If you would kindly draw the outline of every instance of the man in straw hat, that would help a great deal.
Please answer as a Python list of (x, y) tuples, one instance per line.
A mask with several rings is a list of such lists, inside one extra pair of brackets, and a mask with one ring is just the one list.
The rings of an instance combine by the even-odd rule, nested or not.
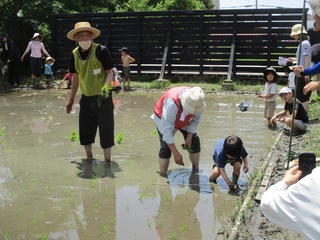
[(114, 116), (113, 111), (114, 107), (112, 99), (112, 92), (108, 90), (111, 85), (113, 62), (107, 47), (93, 42), (93, 40), (100, 35), (100, 31), (91, 26), (89, 22), (78, 22), (71, 31), (68, 31), (67, 38), (71, 40), (76, 41), (79, 46), (73, 50), (69, 67), (69, 71), (73, 74), (70, 97), (66, 104), (66, 109), (67, 113), (71, 112), (75, 97), (79, 86), (82, 94), (80, 102), (79, 125), (80, 144), (84, 146), (87, 157), (87, 162), (91, 163), (93, 159), (92, 146), (94, 142), (97, 129), (99, 126), (100, 144), (103, 149), (106, 163), (109, 163), (111, 158), (111, 149), (114, 144)]
[(183, 149), (187, 149), (189, 153), (189, 157), (192, 164), (193, 170), (198, 170), (200, 157), (200, 140), (196, 131), (200, 121), (202, 112), (205, 110), (206, 105), (204, 99), (204, 93), (200, 87), (174, 87), (165, 92), (157, 102), (155, 106), (153, 115), (151, 117), (155, 121), (160, 139), (159, 164), (160, 168), (160, 175), (166, 176), (170, 160), (171, 154), (173, 154), (174, 160), (178, 165), (184, 165), (183, 157), (174, 143), (174, 135), (179, 130), (183, 135), (185, 141), (182, 145)]

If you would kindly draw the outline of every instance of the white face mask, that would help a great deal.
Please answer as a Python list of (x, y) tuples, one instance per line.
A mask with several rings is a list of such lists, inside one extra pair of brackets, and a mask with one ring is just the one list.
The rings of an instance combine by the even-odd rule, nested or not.
[(79, 41), (78, 43), (81, 48), (85, 50), (89, 49), (91, 47), (92, 41), (91, 40), (89, 41)]

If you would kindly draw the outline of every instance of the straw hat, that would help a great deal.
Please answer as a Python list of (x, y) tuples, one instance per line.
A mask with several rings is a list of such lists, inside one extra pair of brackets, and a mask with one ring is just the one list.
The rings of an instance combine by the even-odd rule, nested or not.
[(308, 2), (313, 11), (316, 15), (320, 17), (320, 4), (319, 0), (308, 0)]
[(47, 57), (46, 60), (46, 62), (50, 60), (54, 61), (53, 60), (53, 58), (51, 57)]
[(89, 22), (77, 22), (74, 27), (74, 29), (68, 32), (67, 37), (68, 39), (76, 41), (74, 37), (75, 34), (82, 31), (88, 31), (92, 33), (92, 40), (100, 35), (100, 30), (97, 29), (93, 27), (92, 28)]
[[(307, 31), (305, 30), (305, 26), (304, 28), (301, 24), (297, 24), (293, 26), (291, 32), (290, 36), (293, 37), (295, 35), (300, 35), (302, 33), (305, 34), (307, 34)], [(302, 28), (302, 32), (301, 32), (301, 28)]]
[(33, 34), (32, 40), (33, 40), (37, 37), (39, 37), (40, 41), (44, 40), (43, 39), (43, 37), (38, 33), (34, 33), (34, 36)]
[(199, 87), (195, 87), (191, 88), (182, 93), (181, 98), (181, 103), (184, 110), (191, 114), (197, 115), (202, 113), (204, 110), (206, 106), (206, 104), (204, 100), (204, 94), (203, 90)]

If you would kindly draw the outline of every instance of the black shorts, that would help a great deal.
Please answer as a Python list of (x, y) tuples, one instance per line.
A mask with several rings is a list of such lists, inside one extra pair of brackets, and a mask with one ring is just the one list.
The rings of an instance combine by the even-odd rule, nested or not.
[(40, 77), (41, 75), (42, 60), (43, 59), (39, 58), (30, 57), (31, 73), (33, 75), (37, 77)]
[(306, 95), (303, 93), (303, 89), (306, 84), (304, 77), (297, 77), (296, 80), (296, 86), (295, 90), (296, 98), (302, 103), (308, 101), (309, 101), (312, 91), (311, 91), (307, 94)]
[(98, 126), (99, 128), (100, 144), (103, 149), (108, 148), (114, 146), (114, 107), (112, 99), (112, 95), (111, 90), (108, 98), (101, 101), (101, 105), (99, 107), (98, 100), (98, 96), (87, 97), (82, 95), (80, 102), (79, 123), (79, 131), (80, 141), (81, 145), (88, 145), (94, 143), (97, 130)]
[[(171, 157), (171, 151), (168, 145), (165, 141), (161, 140), (163, 139), (163, 135), (160, 133), (158, 129), (157, 129), (160, 141), (160, 145), (159, 158), (163, 158), (166, 159)], [(200, 139), (196, 132), (195, 134), (194, 132), (192, 139), (192, 148), (191, 146), (192, 153), (197, 153), (201, 151), (200, 144)], [(188, 134), (188, 132), (184, 130), (180, 129), (179, 131), (183, 134), (184, 139), (186, 139)]]

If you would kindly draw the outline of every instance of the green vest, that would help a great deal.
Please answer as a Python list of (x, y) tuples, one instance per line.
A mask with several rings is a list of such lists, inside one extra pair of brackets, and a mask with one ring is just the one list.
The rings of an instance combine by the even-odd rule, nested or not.
[(97, 58), (95, 53), (97, 48), (100, 45), (96, 43), (92, 43), (91, 49), (88, 58), (83, 61), (78, 52), (79, 47), (75, 48), (72, 52), (74, 56), (75, 62), (75, 68), (78, 75), (80, 85), (80, 89), (82, 94), (88, 97), (98, 95), (101, 91), (101, 89), (105, 83), (106, 72), (101, 63)]

